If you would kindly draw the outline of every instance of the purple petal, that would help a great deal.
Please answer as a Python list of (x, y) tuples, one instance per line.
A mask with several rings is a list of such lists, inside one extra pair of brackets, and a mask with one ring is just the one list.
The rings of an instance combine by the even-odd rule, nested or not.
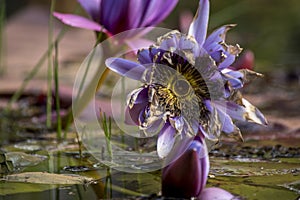
[(226, 50), (222, 53), (224, 53), (226, 57), (218, 66), (219, 69), (223, 69), (228, 67), (235, 61), (236, 55), (234, 55), (230, 53), (229, 54)]
[(222, 109), (226, 109), (226, 113), (233, 119), (241, 121), (248, 121), (253, 122), (264, 125), (267, 125), (267, 121), (261, 112), (255, 107), (246, 100), (247, 99), (241, 98), (243, 106), (237, 104), (233, 102), (215, 102), (217, 107), (219, 107)]
[(147, 105), (147, 103), (137, 103), (139, 104), (135, 104), (132, 108), (129, 108), (127, 105), (125, 112), (125, 123), (129, 125), (140, 125), (140, 124), (139, 120), (140, 121), (139, 117), (140, 115), (144, 110)]
[(236, 25), (227, 25), (221, 27), (216, 30), (211, 34), (208, 37), (204, 43), (203, 46), (206, 50), (218, 64), (219, 69), (223, 69), (230, 66), (234, 61), (236, 56), (240, 53), (241, 49), (238, 45), (232, 46), (233, 45), (228, 45), (225, 43), (226, 35), (227, 31)]
[(140, 80), (145, 70), (145, 67), (142, 65), (138, 63), (130, 61), (125, 59), (119, 58), (108, 58), (105, 62), (106, 66), (113, 71), (123, 76), (125, 76), (135, 80)]
[(141, 121), (140, 117), (146, 108), (148, 104), (148, 88), (139, 88), (135, 90), (129, 95), (130, 97), (128, 105), (125, 110), (125, 123), (129, 125), (140, 125), (140, 121)]
[(140, 27), (154, 26), (161, 22), (161, 21), (167, 17), (174, 8), (178, 2), (178, 0), (163, 0), (165, 1), (157, 0), (146, 0), (146, 2), (141, 6), (139, 10), (136, 11), (140, 14), (142, 9), (144, 12), (138, 25)]
[(188, 198), (195, 197), (199, 195), (205, 186), (209, 170), (209, 164), (208, 155), (204, 144), (198, 140), (194, 140), (189, 148), (183, 153), (184, 154), (168, 166), (163, 169), (162, 180), (162, 194), (167, 197)]
[(214, 46), (218, 44), (219, 44), (225, 41), (227, 31), (234, 27), (236, 25), (230, 24), (231, 25), (226, 25), (221, 27), (217, 29), (212, 33), (208, 36), (203, 46), (206, 50), (210, 53), (217, 50), (215, 49), (219, 47)]
[(56, 12), (53, 13), (53, 14), (56, 18), (60, 20), (64, 23), (71, 26), (81, 28), (97, 31), (101, 31), (106, 33), (107, 31), (97, 23), (88, 19), (77, 15), (69, 14), (64, 14)]
[(227, 191), (220, 188), (212, 187), (208, 188), (205, 188), (197, 199), (200, 200), (231, 200), (235, 199), (233, 195)]
[(100, 8), (101, 0), (77, 0), (85, 10), (93, 19), (94, 21), (99, 22), (100, 16)]
[(164, 50), (152, 47), (148, 49), (143, 49), (138, 51), (138, 61), (142, 64), (149, 64), (154, 63), (154, 57), (158, 55), (158, 54), (162, 55), (164, 51)]
[(175, 140), (176, 129), (171, 126), (170, 123), (167, 122), (161, 130), (159, 136), (158, 135), (157, 148), (157, 152), (159, 157), (162, 158), (166, 157), (169, 153), (173, 147)]
[(129, 5), (128, 1), (122, 0), (124, 1), (108, 0), (102, 0), (101, 3), (101, 7), (100, 22), (108, 31), (114, 35), (116, 34), (130, 29), (129, 24), (129, 16), (131, 15), (135, 16), (135, 13), (130, 13), (128, 9), (129, 9)]
[(229, 135), (231, 135), (237, 139), (243, 140), (240, 130), (233, 122), (231, 118), (226, 112), (226, 107), (220, 106), (220, 103), (217, 107), (216, 105), (215, 107), (218, 113), (219, 122), (221, 126), (221, 130), (225, 133)]
[(159, 133), (165, 123), (163, 119), (161, 118), (160, 118), (158, 119), (153, 122), (144, 130), (142, 131), (144, 132), (146, 136), (150, 137), (158, 134), (158, 131)]
[(200, 0), (198, 10), (193, 21), (190, 26), (188, 34), (194, 36), (200, 46), (204, 43), (206, 36), (208, 24), (209, 12), (209, 1), (207, 0)]
[(139, 50), (137, 54), (138, 58), (138, 61), (142, 64), (146, 64), (153, 63), (153, 56), (152, 56), (150, 51), (148, 50), (150, 49), (141, 49), (143, 50)]
[(231, 70), (227, 68), (223, 70), (222, 71), (222, 72), (224, 76), (225, 80), (229, 81), (231, 85), (234, 89), (238, 89), (243, 87), (243, 81), (242, 81), (244, 77), (244, 74), (238, 71)]

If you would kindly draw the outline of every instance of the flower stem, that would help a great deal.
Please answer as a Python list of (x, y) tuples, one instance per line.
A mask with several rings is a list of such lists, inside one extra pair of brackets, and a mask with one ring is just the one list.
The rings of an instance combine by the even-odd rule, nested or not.
[[(75, 114), (74, 110), (70, 107), (66, 116), (66, 123), (62, 126), (65, 131), (64, 137), (65, 135), (74, 119), (74, 115), (76, 116), (77, 115), (81, 113), (81, 112), (90, 101), (92, 98), (94, 94), (94, 93), (89, 92), (91, 91), (87, 89), (84, 90), (84, 85), (86, 81), (86, 78), (88, 73), (96, 51), (96, 46), (101, 42), (105, 40), (106, 38), (103, 32), (99, 32), (96, 36), (97, 36), (97, 39), (94, 48), (91, 53), (88, 61), (87, 66), (84, 72), (83, 77), (80, 83), (78, 91), (74, 102), (73, 103), (73, 108), (75, 108)], [(96, 89), (96, 91), (98, 91), (105, 80), (108, 74), (109, 70), (110, 69), (106, 68), (105, 69), (97, 84)], [(89, 83), (88, 83), (86, 88), (93, 88), (95, 83), (93, 80)], [(101, 67), (103, 66), (99, 66), (99, 70)]]
[(50, 14), (49, 16), (48, 35), (48, 49), (50, 49), (48, 52), (48, 58), (47, 77), (47, 95), (46, 114), (47, 118), (46, 120), (46, 124), (47, 128), (50, 128), (51, 126), (51, 122), (52, 102), (52, 60), (52, 48), (51, 48), (53, 40), (53, 16), (52, 14), (54, 11), (56, 0), (51, 0)]
[(55, 92), (55, 102), (56, 106), (57, 124), (57, 139), (60, 140), (61, 140), (62, 125), (61, 122), (60, 107), (60, 103), (59, 86), (59, 81), (58, 72), (59, 74), (58, 67), (58, 45), (59, 44), (55, 43), (55, 48), (54, 46), (55, 51), (54, 58), (54, 74)]

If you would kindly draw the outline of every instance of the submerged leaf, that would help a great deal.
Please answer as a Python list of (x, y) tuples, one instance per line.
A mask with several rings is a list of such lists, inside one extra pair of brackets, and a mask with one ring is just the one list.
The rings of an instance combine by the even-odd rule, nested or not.
[(36, 165), (45, 160), (49, 157), (35, 154), (29, 154), (22, 152), (9, 152), (7, 153), (6, 154), (7, 160), (13, 161), (12, 162), (14, 167), (19, 167), (32, 166)]
[(6, 176), (1, 180), (3, 180), (9, 182), (21, 182), (28, 183), (49, 184), (61, 184), (65, 185), (82, 184), (86, 184), (90, 183), (95, 179), (87, 177), (78, 175), (64, 174), (56, 174), (44, 172), (26, 172), (24, 173), (14, 174)]

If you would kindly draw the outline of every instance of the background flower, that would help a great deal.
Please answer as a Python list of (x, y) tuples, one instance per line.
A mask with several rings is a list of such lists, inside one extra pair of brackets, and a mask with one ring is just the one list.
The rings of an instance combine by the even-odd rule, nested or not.
[[(101, 31), (105, 33), (109, 36), (111, 36), (119, 33), (125, 31), (138, 28), (154, 26), (161, 22), (161, 21), (167, 17), (177, 4), (178, 0), (167, 0), (163, 1), (159, 0), (121, 0), (123, 1), (115, 0), (78, 0), (78, 1), (88, 14), (92, 18), (90, 19), (81, 16), (70, 14), (54, 13), (54, 16), (61, 20), (62, 22), (71, 26), (93, 30), (98, 32)], [(134, 33), (129, 33), (126, 38), (131, 38), (137, 36), (132, 34)]]

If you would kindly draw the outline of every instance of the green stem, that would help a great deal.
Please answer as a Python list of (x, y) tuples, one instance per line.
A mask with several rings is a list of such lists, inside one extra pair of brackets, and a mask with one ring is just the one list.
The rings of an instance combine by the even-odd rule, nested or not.
[[(80, 83), (78, 91), (74, 102), (73, 103), (73, 107), (77, 109), (75, 114), (71, 106), (68, 110), (68, 114), (66, 116), (66, 122), (63, 127), (65, 131), (64, 136), (65, 137), (70, 126), (74, 119), (74, 115), (80, 114), (81, 112), (90, 101), (92, 99), (93, 95), (91, 92), (87, 92), (90, 94), (88, 94), (84, 91), (88, 91), (90, 90), (84, 90), (84, 83), (85, 85), (87, 75), (89, 71), (92, 60), (93, 60), (96, 49), (95, 47), (101, 42), (105, 39), (105, 35), (101, 32), (100, 31), (97, 35), (97, 39), (88, 61), (87, 66), (83, 75), (83, 77)], [(104, 82), (106, 75), (107, 77), (108, 72), (107, 67), (106, 69), (98, 82), (96, 89), (97, 92), (99, 86)], [(86, 88), (93, 88), (94, 81), (91, 81)]]
[(105, 184), (104, 191), (105, 191), (104, 198), (107, 199), (111, 199), (112, 197), (112, 181), (111, 174), (111, 170), (108, 166), (107, 171), (105, 182)]
[(51, 48), (53, 40), (53, 15), (52, 15), (54, 11), (56, 0), (51, 0), (51, 5), (49, 18), (48, 33), (48, 49), (50, 49), (50, 51), (48, 51), (48, 58), (47, 77), (47, 101), (46, 110), (47, 110), (46, 117), (47, 115), (46, 124), (47, 128), (50, 128), (51, 126), (51, 122), (52, 102), (52, 48)]
[(57, 139), (60, 140), (61, 140), (62, 125), (61, 122), (60, 107), (60, 103), (59, 86), (59, 81), (58, 72), (59, 74), (58, 67), (58, 47), (56, 42), (55, 44), (55, 49), (54, 66), (54, 73), (55, 91), (55, 100), (56, 106), (57, 124)]

